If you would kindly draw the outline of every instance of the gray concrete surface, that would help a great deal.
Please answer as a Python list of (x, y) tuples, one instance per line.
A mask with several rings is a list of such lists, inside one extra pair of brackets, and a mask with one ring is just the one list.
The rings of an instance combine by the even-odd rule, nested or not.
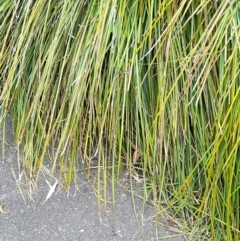
[[(86, 180), (84, 173), (80, 171), (78, 173), (78, 187), (72, 186), (66, 192), (59, 184), (49, 199), (42, 205), (49, 192), (50, 188), (48, 184), (53, 185), (56, 180), (48, 174), (42, 172), (37, 187), (32, 200), (22, 198), (18, 186), (20, 186), (24, 196), (28, 197), (28, 192), (25, 186), (23, 178), (18, 180), (19, 177), (17, 169), (17, 153), (13, 143), (11, 126), (8, 122), (6, 132), (5, 159), (2, 158), (2, 151), (0, 151), (0, 204), (4, 204), (3, 210), (8, 213), (0, 213), (0, 241), (22, 241), (43, 240), (54, 241), (71, 240), (82, 241), (127, 240), (131, 241), (150, 240), (148, 241), (162, 240), (181, 241), (185, 240), (180, 232), (174, 232), (171, 230), (177, 230), (177, 226), (173, 225), (170, 229), (159, 225), (157, 228), (154, 221), (154, 210), (150, 205), (146, 205), (142, 215), (142, 203), (140, 199), (134, 198), (137, 212), (137, 218), (134, 212), (131, 194), (119, 186), (116, 187), (116, 207), (114, 212), (111, 204), (107, 204), (106, 213), (102, 210), (99, 212), (97, 199), (90, 184)], [(2, 136), (0, 132), (0, 144), (2, 141)], [(138, 218), (140, 225), (140, 229), (137, 223)], [(16, 175), (16, 179), (14, 178), (13, 171)], [(163, 219), (162, 224), (167, 222)], [(142, 237), (140, 231), (142, 229)]]

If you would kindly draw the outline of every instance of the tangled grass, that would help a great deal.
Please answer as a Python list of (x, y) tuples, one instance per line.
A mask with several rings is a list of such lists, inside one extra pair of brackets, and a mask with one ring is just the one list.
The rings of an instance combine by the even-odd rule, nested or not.
[(16, 144), (22, 146), (24, 154), (21, 164), (27, 180), (36, 180), (43, 165), (49, 147), (56, 146), (56, 150), (51, 154), (51, 171), (58, 169), (62, 180), (67, 187), (74, 179), (79, 153), (87, 163), (90, 173), (92, 152), (98, 151), (98, 187), (102, 176), (105, 181), (104, 187), (106, 191), (106, 179), (110, 175), (114, 184), (121, 176), (123, 166), (132, 178), (143, 181), (143, 198), (153, 200), (156, 210), (171, 211), (174, 218), (180, 218), (184, 229), (193, 235), (196, 241), (202, 234), (214, 240), (239, 240), (240, 226), (240, 110), (240, 4), (238, 0), (178, 0), (145, 1), (141, 0), (120, 1), (114, 0), (99, 1), (29, 0), (2, 0), (0, 7), (0, 114), (2, 126), (9, 111), (12, 117)]

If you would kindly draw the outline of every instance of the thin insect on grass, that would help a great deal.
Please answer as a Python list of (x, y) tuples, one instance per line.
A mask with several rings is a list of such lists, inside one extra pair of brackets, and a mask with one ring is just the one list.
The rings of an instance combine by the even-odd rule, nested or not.
[(51, 171), (59, 170), (60, 179), (66, 187), (76, 179), (76, 169), (83, 160), (87, 166), (87, 173), (90, 177), (92, 165), (92, 157), (97, 153), (97, 188), (100, 202), (101, 196), (100, 189), (103, 184), (102, 197), (107, 205), (107, 179), (111, 176), (114, 202), (114, 183), (120, 179), (123, 172), (130, 175), (131, 185), (135, 180), (142, 181), (143, 189), (142, 195), (145, 200), (151, 200), (156, 208), (156, 214), (168, 211), (184, 230), (187, 240), (210, 238), (214, 240), (239, 240), (240, 226), (240, 190), (239, 185), (240, 131), (240, 65), (240, 4), (238, 0), (204, 1), (191, 0), (171, 1), (81, 1), (36, 0), (14, 1), (4, 0), (0, 7), (0, 119), (3, 126), (7, 114), (11, 113), (16, 144), (22, 147), (24, 155), (20, 164), (24, 171), (27, 182), (38, 179), (39, 172), (46, 162), (46, 158), (51, 148)]

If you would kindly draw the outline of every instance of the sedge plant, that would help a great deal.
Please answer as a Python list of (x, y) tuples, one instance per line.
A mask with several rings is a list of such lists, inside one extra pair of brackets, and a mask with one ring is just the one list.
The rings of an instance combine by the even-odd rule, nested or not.
[(8, 112), (12, 118), (16, 145), (24, 151), (21, 165), (27, 181), (37, 180), (40, 171), (45, 163), (49, 148), (55, 148), (50, 157), (51, 171), (59, 170), (61, 182), (67, 187), (75, 178), (80, 156), (87, 166), (87, 174), (91, 171), (91, 158), (94, 152), (98, 154), (97, 185), (99, 191), (103, 179), (103, 200), (107, 199), (107, 180), (110, 176), (113, 184), (121, 177), (123, 171), (129, 173), (131, 180), (142, 180), (142, 195), (145, 200), (151, 200), (156, 209), (156, 216), (169, 211), (174, 219), (178, 219), (188, 235), (187, 240), (197, 240), (204, 236), (213, 240), (239, 240), (240, 236), (240, 90), (240, 4), (238, 0), (178, 0), (145, 1), (141, 0), (121, 1), (117, 0), (79, 1), (49, 0), (24, 1), (2, 0), (0, 7), (0, 116), (3, 127)]

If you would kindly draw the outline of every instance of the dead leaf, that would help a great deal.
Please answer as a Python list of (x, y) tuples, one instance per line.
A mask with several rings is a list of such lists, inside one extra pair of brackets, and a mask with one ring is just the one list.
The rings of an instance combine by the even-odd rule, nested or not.
[(50, 185), (49, 184), (50, 188), (50, 189), (47, 196), (45, 200), (41, 205), (42, 205), (51, 197), (55, 190), (57, 186), (58, 182), (57, 180), (52, 186)]
[(138, 150), (135, 150), (133, 156), (133, 164), (134, 164), (138, 161), (140, 157), (140, 152), (139, 154)]
[(0, 204), (0, 212), (4, 214), (8, 214), (8, 212), (6, 212), (3, 210), (4, 204), (2, 204), (4, 203)]
[(132, 175), (133, 177), (138, 183), (142, 183), (142, 179), (140, 179), (138, 174), (136, 173), (135, 173)]
[(141, 151), (136, 145), (132, 144), (133, 150), (134, 148), (133, 159), (133, 164), (134, 164), (138, 161), (141, 156)]

